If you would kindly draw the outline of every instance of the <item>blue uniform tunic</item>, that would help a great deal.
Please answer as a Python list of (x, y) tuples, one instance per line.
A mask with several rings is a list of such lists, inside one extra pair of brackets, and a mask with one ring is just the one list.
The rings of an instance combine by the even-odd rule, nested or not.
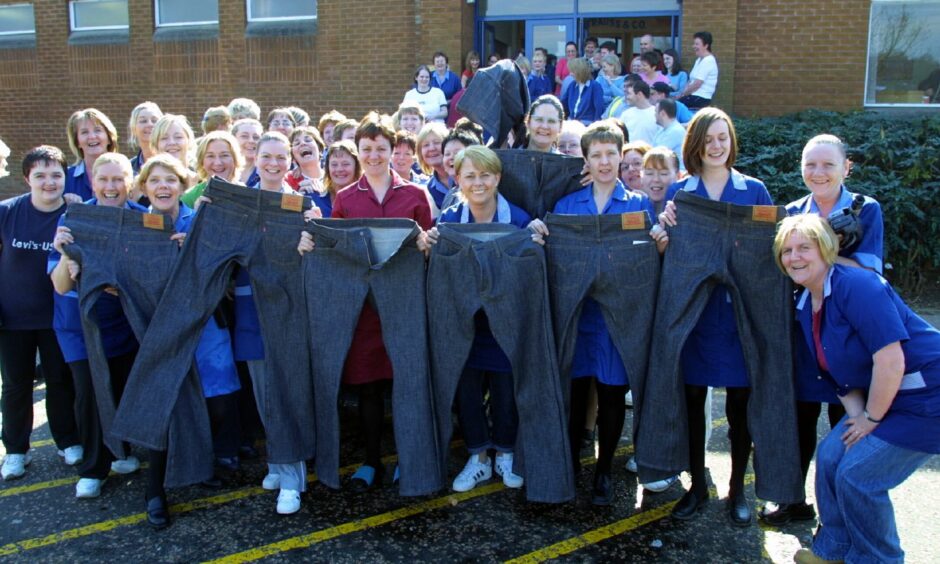
[[(866, 196), (859, 217), (862, 227), (862, 238), (854, 247), (839, 250), (839, 255), (854, 260), (863, 266), (882, 274), (884, 256), (883, 235), (883, 217), (880, 205), (876, 200)], [(798, 340), (795, 352), (797, 372), (807, 372), (796, 379), (796, 393), (798, 401), (813, 402), (838, 403), (838, 398), (832, 386), (821, 378), (812, 349), (802, 346), (804, 336), (801, 328), (797, 326)], [(786, 208), (789, 215), (808, 213), (819, 214), (819, 209), (811, 194), (787, 204)], [(850, 207), (855, 196), (843, 186), (838, 199), (829, 214)]]
[(254, 299), (249, 275), (247, 269), (239, 267), (235, 280), (235, 307), (234, 354), (236, 360), (241, 361), (264, 360), (264, 350), (261, 335), (260, 323)]
[(331, 216), (333, 204), (329, 194), (325, 192), (322, 193), (315, 191), (307, 195), (312, 199), (314, 205), (321, 209), (322, 217), (327, 218)]
[(432, 173), (427, 184), (427, 189), (431, 195), (438, 209), (442, 209), (443, 204), (446, 197), (450, 191), (450, 187), (445, 185), (437, 178), (436, 174)]
[[(510, 362), (492, 334), (488, 318), (480, 310), (475, 316), (475, 334), (473, 344), (467, 360), (467, 367), (494, 372), (508, 373), (512, 371)], [(492, 222), (515, 225), (521, 229), (526, 228), (531, 218), (524, 210), (510, 203), (502, 195), (497, 195), (498, 200), (496, 215)], [(442, 223), (477, 223), (468, 205), (461, 202), (450, 207), (443, 211), (437, 222)]]
[[(727, 287), (720, 285), (713, 290), (699, 319), (685, 343), (681, 356), (681, 366), (686, 384), (701, 386), (722, 387), (750, 387), (730, 293)], [(774, 205), (772, 200), (763, 182), (733, 170), (718, 201), (740, 205)], [(705, 185), (698, 177), (693, 176), (672, 185), (667, 192), (667, 200), (672, 200), (678, 191), (682, 190), (700, 197), (709, 198)]]
[(83, 202), (92, 199), (94, 195), (91, 186), (91, 174), (86, 169), (84, 161), (82, 161), (77, 164), (69, 167), (66, 174), (64, 192), (66, 194), (76, 194), (80, 196)]
[[(74, 289), (63, 295), (53, 292), (54, 309), (53, 314), (53, 328), (66, 362), (73, 362), (87, 360), (88, 356), (83, 333), (78, 295)], [(110, 358), (129, 353), (138, 348), (138, 344), (121, 305), (119, 297), (103, 292), (94, 306), (105, 355)], [(48, 257), (47, 273), (51, 273), (61, 260), (61, 254), (53, 248)], [(125, 204), (125, 208), (145, 212), (145, 208), (129, 201)], [(84, 203), (90, 205), (97, 205), (97, 199), (93, 198)], [(64, 225), (64, 216), (59, 219), (58, 225)]]
[[(912, 450), (940, 454), (940, 332), (910, 310), (885, 280), (872, 271), (834, 264), (825, 283), (820, 338), (830, 372), (811, 377), (823, 379), (841, 396), (853, 389), (869, 390), (871, 384), (874, 353), (892, 343), (900, 341), (904, 355), (906, 371), (897, 394), (883, 420), (873, 431), (874, 435), (891, 444)], [(804, 290), (796, 304), (796, 314), (809, 350), (816, 350), (812, 335), (812, 301), (808, 290)], [(804, 371), (798, 377), (808, 377)]]
[[(599, 304), (591, 298), (585, 298), (578, 324), (578, 332), (571, 373), (573, 378), (595, 376), (599, 382), (609, 385), (628, 385), (628, 376), (620, 354), (616, 348), (608, 330)], [(647, 212), (651, 222), (655, 214), (651, 200), (645, 194), (627, 190), (619, 179), (611, 196), (602, 211), (598, 211), (593, 197), (593, 183), (582, 189), (563, 198), (556, 203), (552, 212), (562, 214), (587, 215), (618, 214), (641, 211)]]

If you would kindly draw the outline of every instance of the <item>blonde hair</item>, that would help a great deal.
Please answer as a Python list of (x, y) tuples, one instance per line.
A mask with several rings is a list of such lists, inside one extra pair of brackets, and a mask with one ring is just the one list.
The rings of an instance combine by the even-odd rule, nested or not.
[(187, 139), (187, 144), (184, 166), (189, 166), (190, 159), (191, 161), (194, 142), (194, 136), (193, 131), (188, 122), (187, 118), (183, 115), (166, 113), (162, 116), (154, 126), (150, 141), (151, 151), (155, 154), (159, 153), (158, 145), (161, 138), (165, 136), (170, 127), (174, 124), (179, 125), (183, 131)]
[(257, 103), (250, 99), (246, 98), (234, 98), (228, 104), (227, 109), (234, 120), (249, 118), (257, 120), (260, 120), (260, 108)]
[(99, 169), (103, 166), (109, 164), (117, 164), (121, 169), (125, 178), (125, 188), (128, 193), (132, 186), (134, 178), (133, 169), (129, 159), (125, 155), (115, 152), (108, 152), (99, 156), (93, 165), (91, 173), (92, 185)]
[(787, 274), (782, 262), (783, 247), (792, 234), (797, 233), (814, 242), (818, 247), (821, 258), (830, 266), (834, 264), (838, 255), (839, 247), (838, 237), (832, 229), (829, 223), (816, 214), (800, 214), (784, 218), (779, 224), (774, 240), (773, 247), (775, 261), (778, 267), (785, 275)]
[(416, 115), (421, 119), (422, 123), (426, 121), (425, 115), (420, 105), (416, 102), (412, 100), (401, 102), (396, 112), (392, 116), (392, 122), (395, 130), (397, 131), (401, 129), (401, 115)]
[(667, 147), (659, 146), (648, 150), (643, 156), (643, 167), (656, 169), (660, 170), (671, 169), (675, 171), (679, 171), (679, 162), (676, 153)]
[(818, 145), (830, 145), (836, 147), (843, 159), (847, 159), (847, 152), (845, 143), (837, 136), (830, 134), (819, 134), (810, 139), (803, 148), (802, 157), (804, 158), (808, 151)]
[(86, 120), (97, 122), (106, 130), (108, 137), (107, 152), (118, 152), (118, 135), (115, 127), (108, 117), (102, 112), (94, 108), (87, 108), (75, 112), (71, 115), (67, 123), (67, 135), (70, 149), (76, 157), (76, 165), (84, 159), (83, 151), (78, 145), (77, 134), (78, 122)]
[(433, 168), (425, 162), (422, 154), (421, 147), (424, 142), (429, 136), (434, 135), (438, 136), (441, 140), (442, 146), (444, 140), (448, 134), (446, 126), (438, 122), (429, 122), (424, 125), (418, 134), (416, 139), (417, 153), (417, 157), (419, 165), (426, 174), (433, 174)]
[(614, 54), (609, 53), (601, 58), (601, 62), (609, 64), (614, 67), (614, 72), (616, 75), (620, 75), (622, 71), (622, 64), (619, 57)]
[(176, 175), (180, 182), (181, 192), (185, 190), (187, 186), (189, 175), (189, 171), (176, 159), (168, 154), (156, 154), (147, 160), (142, 167), (135, 181), (135, 188), (140, 192), (145, 194), (144, 186), (152, 173), (153, 169), (157, 167), (162, 167)]
[(579, 85), (588, 82), (591, 78), (591, 67), (589, 61), (579, 57), (568, 61), (568, 67), (569, 71)]
[(234, 160), (235, 166), (232, 177), (237, 179), (245, 164), (237, 139), (230, 133), (226, 131), (217, 130), (210, 132), (201, 138), (197, 146), (196, 155), (196, 170), (197, 176), (200, 182), (206, 180), (209, 175), (205, 168), (203, 163), (209, 144), (213, 141), (222, 141), (228, 144)]
[(128, 124), (128, 144), (132, 151), (140, 150), (139, 140), (136, 135), (136, 123), (139, 116), (144, 110), (149, 110), (156, 115), (158, 119), (164, 114), (157, 104), (151, 101), (146, 101), (137, 105), (131, 112)]
[(472, 145), (463, 149), (455, 155), (454, 164), (455, 173), (459, 176), (461, 168), (465, 161), (471, 162), (475, 168), (481, 171), (488, 172), (499, 175), (502, 171), (502, 164), (497, 154), (491, 149), (482, 145)]
[(229, 131), (232, 124), (232, 116), (226, 106), (219, 106), (215, 107), (211, 107), (206, 110), (202, 119), (201, 126), (204, 135), (210, 132), (219, 130), (224, 126), (224, 131)]

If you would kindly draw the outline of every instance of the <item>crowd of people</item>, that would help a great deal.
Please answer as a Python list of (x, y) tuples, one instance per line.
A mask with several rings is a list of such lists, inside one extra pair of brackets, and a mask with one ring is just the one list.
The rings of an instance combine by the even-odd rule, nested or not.
[[(769, 452), (767, 425), (796, 442), (792, 460), (770, 460), (770, 466), (799, 468), (803, 484), (817, 452), (816, 492), (821, 528), (811, 548), (796, 555), (799, 562), (903, 559), (888, 493), (940, 449), (940, 333), (911, 311), (881, 276), (884, 262), (881, 207), (873, 198), (852, 194), (844, 184), (851, 166), (843, 141), (823, 133), (807, 141), (801, 161), (807, 196), (786, 205), (786, 218), (757, 245), (798, 288), (783, 317), (794, 317), (795, 378), (770, 384), (789, 390), (793, 429), (749, 410), (768, 387), (767, 376), (755, 373), (737, 282), (725, 279), (705, 287), (678, 357), (672, 427), (681, 428), (682, 467), (657, 467), (636, 426), (658, 417), (655, 380), (674, 377), (633, 361), (619, 323), (595, 285), (577, 300), (573, 352), (558, 341), (558, 375), (533, 409), (532, 383), (546, 377), (517, 364), (520, 345), (507, 349), (506, 322), (477, 310), (455, 324), (473, 332), (455, 381), (444, 382), (434, 347), (453, 336), (431, 333), (427, 380), (430, 396), (413, 395), (406, 409), (392, 390), (414, 385), (414, 376), (400, 373), (402, 354), (388, 331), (412, 332), (394, 324), (376, 289), (349, 315), (349, 349), (328, 352), (333, 336), (281, 325), (275, 330), (309, 338), (315, 354), (338, 362), (334, 375), (315, 372), (326, 360), (306, 364), (284, 355), (271, 329), (270, 304), (288, 299), (297, 289), (272, 291), (260, 278), (325, 259), (339, 244), (340, 221), (368, 227), (374, 219), (404, 219), (409, 249), (439, 263), (456, 255), (461, 237), (490, 233), (468, 247), (505, 239), (498, 261), (524, 263), (527, 283), (545, 286), (554, 316), (572, 270), (563, 257), (572, 225), (587, 225), (599, 235), (581, 251), (655, 249), (642, 285), (675, 274), (668, 254), (686, 252), (682, 228), (710, 213), (740, 218), (741, 230), (779, 217), (765, 185), (733, 168), (738, 148), (733, 119), (710, 103), (718, 78), (709, 32), (695, 33), (696, 66), (686, 75), (674, 50), (658, 53), (646, 36), (625, 77), (613, 45), (588, 40), (583, 57), (572, 43), (558, 62), (537, 48), (526, 77), (531, 100), (524, 117), (524, 137), (499, 148), (486, 145), (496, 133), (457, 115), (456, 102), (481, 69), (480, 55), (470, 52), (462, 75), (452, 72), (444, 52), (414, 72), (415, 84), (392, 116), (371, 112), (357, 121), (332, 110), (315, 121), (300, 107), (274, 107), (263, 120), (259, 105), (243, 97), (206, 111), (198, 139), (186, 119), (146, 101), (133, 108), (127, 125), (132, 158), (120, 154), (117, 128), (108, 116), (92, 107), (74, 112), (65, 127), (73, 164), (53, 145), (28, 150), (21, 165), (28, 192), (0, 203), (0, 370), (2, 374), (3, 480), (23, 477), (29, 462), (33, 385), (39, 353), (51, 434), (66, 464), (77, 466), (76, 497), (98, 497), (110, 471), (127, 474), (141, 468), (134, 447), (147, 449), (146, 519), (157, 529), (170, 524), (166, 487), (179, 484), (167, 463), (209, 458), (213, 470), (198, 479), (213, 488), (245, 458), (256, 457), (250, 423), (259, 419), (267, 440), (268, 470), (261, 486), (278, 492), (276, 511), (286, 515), (299, 510), (311, 459), (325, 484), (335, 487), (336, 395), (339, 382), (357, 401), (362, 463), (344, 486), (363, 494), (386, 482), (381, 458), (387, 396), (391, 393), (399, 459), (391, 480), (407, 495), (432, 493), (442, 485), (453, 409), (466, 444), (467, 463), (451, 480), (453, 491), (468, 491), (497, 473), (507, 488), (528, 488), (530, 500), (570, 500), (584, 440), (599, 443), (590, 497), (597, 506), (615, 502), (612, 462), (625, 420), (625, 394), (634, 391), (636, 455), (626, 463), (650, 492), (664, 491), (687, 469), (692, 484), (672, 510), (675, 520), (692, 520), (709, 500), (705, 461), (708, 388), (725, 387), (732, 464), (726, 513), (733, 525), (746, 526), (753, 520), (743, 484), (751, 450)], [(142, 368), (177, 352), (153, 350), (158, 326), (197, 288), (171, 288), (144, 313), (129, 310), (132, 290), (108, 286), (92, 301), (83, 285), (103, 267), (89, 257), (112, 237), (104, 215), (72, 211), (112, 207), (142, 213), (182, 256), (191, 251), (188, 236), (221, 253), (207, 226), (248, 216), (220, 215), (229, 201), (282, 206), (277, 224), (266, 222), (263, 230), (287, 234), (279, 240), (264, 234), (264, 265), (242, 262), (220, 274), (230, 295), (199, 326), (192, 350), (199, 415), (211, 439), (197, 455), (177, 433), (147, 441), (133, 426), (159, 420), (128, 405), (161, 406), (165, 392)], [(555, 198), (543, 215), (502, 193), (514, 153), (577, 163), (581, 187)], [(814, 506), (792, 495), (778, 495), (761, 510), (760, 518), (773, 525), (816, 518)], [(111, 261), (134, 261), (127, 270), (152, 278), (167, 248), (126, 245)], [(661, 292), (649, 311), (645, 357), (661, 336), (651, 322), (666, 299)], [(637, 274), (640, 265), (608, 255), (613, 276)], [(832, 430), (816, 449), (816, 424), (824, 403)], [(563, 429), (542, 452), (527, 448), (553, 428)], [(339, 298), (307, 290), (304, 309)], [(835, 218), (852, 215), (857, 229), (834, 232)], [(426, 425), (411, 424), (425, 416), (438, 435), (421, 444)], [(451, 287), (432, 295), (460, 301), (463, 289)], [(424, 327), (425, 306), (406, 313)], [(724, 230), (703, 228), (720, 248)], [(628, 246), (615, 246), (623, 232), (632, 232)], [(535, 339), (533, 328), (512, 339)], [(0, 166), (10, 152), (0, 141)], [(761, 467), (772, 482), (776, 468)], [(394, 259), (383, 255), (372, 270)]]

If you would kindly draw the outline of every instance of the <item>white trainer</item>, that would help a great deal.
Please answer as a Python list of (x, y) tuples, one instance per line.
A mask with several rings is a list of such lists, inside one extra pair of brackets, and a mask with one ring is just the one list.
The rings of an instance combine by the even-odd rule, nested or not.
[(503, 453), (497, 454), (495, 462), (495, 471), (497, 475), (501, 476), (505, 487), (510, 488), (522, 488), (524, 480), (521, 476), (514, 474), (512, 470), (513, 464), (513, 453)]
[(632, 390), (628, 390), (625, 395), (625, 406), (628, 407), (633, 407), (633, 401)]
[(118, 474), (130, 474), (140, 469), (140, 461), (135, 456), (127, 456), (126, 458), (114, 460), (111, 464), (111, 471), (112, 471)]
[(630, 472), (635, 474), (638, 471), (635, 456), (630, 456), (627, 462), (626, 461), (625, 469)]
[(269, 491), (278, 490), (280, 487), (280, 478), (279, 474), (269, 473), (264, 478), (262, 484), (262, 488)]
[(296, 513), (300, 508), (300, 492), (296, 490), (285, 489), (281, 489), (277, 501), (277, 513), (283, 515)]
[(105, 481), (105, 480), (90, 478), (80, 478), (76, 485), (76, 498), (96, 498), (100, 496), (102, 487)]
[(674, 476), (669, 478), (662, 480), (642, 484), (642, 487), (647, 490), (652, 492), (657, 493), (664, 491), (667, 489), (678, 480), (678, 476)]
[(31, 461), (31, 455), (28, 453), (24, 454), (7, 454), (4, 459), (0, 473), (3, 480), (12, 480), (22, 477), (25, 473), (25, 467), (29, 465)]
[(454, 480), (452, 487), (453, 491), (464, 492), (471, 490), (480, 482), (490, 479), (492, 475), (492, 470), (488, 459), (486, 463), (479, 461), (478, 455), (472, 455), (463, 469)]
[(79, 445), (74, 445), (58, 451), (58, 455), (63, 458), (65, 465), (74, 466), (82, 462), (83, 456), (83, 448)]

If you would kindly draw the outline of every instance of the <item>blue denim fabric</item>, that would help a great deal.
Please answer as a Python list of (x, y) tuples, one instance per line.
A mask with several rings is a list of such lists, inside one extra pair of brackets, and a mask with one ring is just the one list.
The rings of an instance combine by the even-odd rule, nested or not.
[(509, 132), (512, 131), (516, 140), (524, 139), (524, 118), (531, 104), (526, 81), (521, 71), (512, 60), (504, 59), (491, 66), (478, 70), (457, 104), (457, 110), (472, 121), (481, 125), (485, 131), (494, 137), (493, 147), (501, 147), (507, 139)]
[(747, 413), (748, 425), (755, 447), (754, 461), (757, 496), (780, 503), (791, 503), (803, 498), (797, 439), (792, 354), (792, 284), (774, 264), (772, 245), (777, 222), (785, 216), (784, 208), (761, 208), (716, 202), (679, 191), (674, 198), (682, 220), (669, 230), (670, 243), (665, 255), (656, 312), (650, 366), (635, 421), (636, 455), (641, 481), (648, 482), (673, 476), (689, 467), (688, 450), (689, 441), (683, 378), (679, 369), (680, 351), (698, 321), (715, 286), (723, 283), (731, 294), (751, 387)]
[(933, 455), (889, 444), (873, 435), (866, 436), (847, 451), (841, 439), (847, 429), (844, 418), (821, 442), (817, 451), (816, 484), (816, 496), (821, 526), (813, 542), (813, 553), (827, 560), (842, 560), (853, 563), (900, 563), (905, 560), (895, 522), (894, 511), (888, 492), (902, 483)]
[(584, 162), (582, 158), (525, 149), (496, 150), (502, 165), (502, 175), (498, 189), (500, 194), (513, 204), (520, 207), (534, 218), (540, 218), (553, 209), (557, 201), (569, 194), (585, 188), (581, 185), (582, 171)]
[(573, 499), (574, 480), (568, 440), (562, 381), (557, 367), (546, 284), (545, 259), (543, 249), (531, 240), (531, 233), (506, 224), (444, 224), (439, 226), (439, 242), (433, 247), (428, 272), (429, 325), (431, 338), (431, 358), (440, 446), (444, 450), (451, 437), (450, 409), (475, 336), (474, 314), (482, 309), (489, 319), (493, 336), (512, 364), (514, 392), (519, 421), (513, 471), (525, 479), (527, 499), (534, 501), (557, 503)]
[[(143, 340), (148, 331), (157, 306), (180, 254), (178, 244), (170, 239), (173, 229), (171, 221), (166, 216), (149, 216), (160, 224), (160, 229), (144, 227), (144, 214), (134, 210), (72, 203), (64, 216), (64, 225), (71, 229), (75, 242), (67, 247), (67, 254), (83, 267), (78, 284), (79, 300), (95, 395), (105, 444), (118, 457), (124, 457), (123, 444), (111, 432), (116, 409), (110, 371), (95, 314), (95, 304), (107, 286), (118, 290), (122, 308), (137, 338)], [(170, 412), (164, 438), (169, 449), (165, 486), (172, 487), (198, 483), (211, 477), (213, 470), (212, 436), (201, 385), (190, 354), (185, 357), (184, 378), (176, 395), (169, 399)], [(174, 357), (174, 349), (162, 349), (161, 358)], [(135, 383), (133, 371), (125, 388)]]
[[(316, 443), (313, 392), (307, 348), (308, 338), (302, 281), (301, 258), (295, 248), (304, 224), (301, 212), (282, 208), (290, 195), (245, 188), (213, 177), (204, 193), (213, 201), (201, 207), (143, 342), (114, 423), (114, 433), (121, 439), (153, 449), (165, 449), (170, 410), (186, 374), (203, 327), (225, 293), (236, 264), (248, 269), (259, 316), (266, 355), (263, 396), (268, 460), (273, 463), (290, 463), (314, 457)], [(300, 208), (310, 209), (310, 199), (303, 198)]]
[[(313, 235), (315, 249), (304, 256), (303, 286), (306, 290), (310, 334), (320, 337), (309, 341), (315, 386), (318, 451), (316, 461), (316, 472), (321, 482), (329, 487), (339, 488), (339, 416), (337, 405), (343, 369), (363, 304), (368, 300), (380, 317), (383, 338), (393, 369), (392, 403), (394, 432), (401, 474), (400, 493), (407, 496), (431, 494), (443, 486), (443, 474), (434, 418), (432, 390), (428, 369), (425, 281), (425, 260), (414, 243), (421, 229), (412, 219), (318, 219), (307, 224), (306, 230)], [(332, 299), (322, 301), (324, 294)]]

